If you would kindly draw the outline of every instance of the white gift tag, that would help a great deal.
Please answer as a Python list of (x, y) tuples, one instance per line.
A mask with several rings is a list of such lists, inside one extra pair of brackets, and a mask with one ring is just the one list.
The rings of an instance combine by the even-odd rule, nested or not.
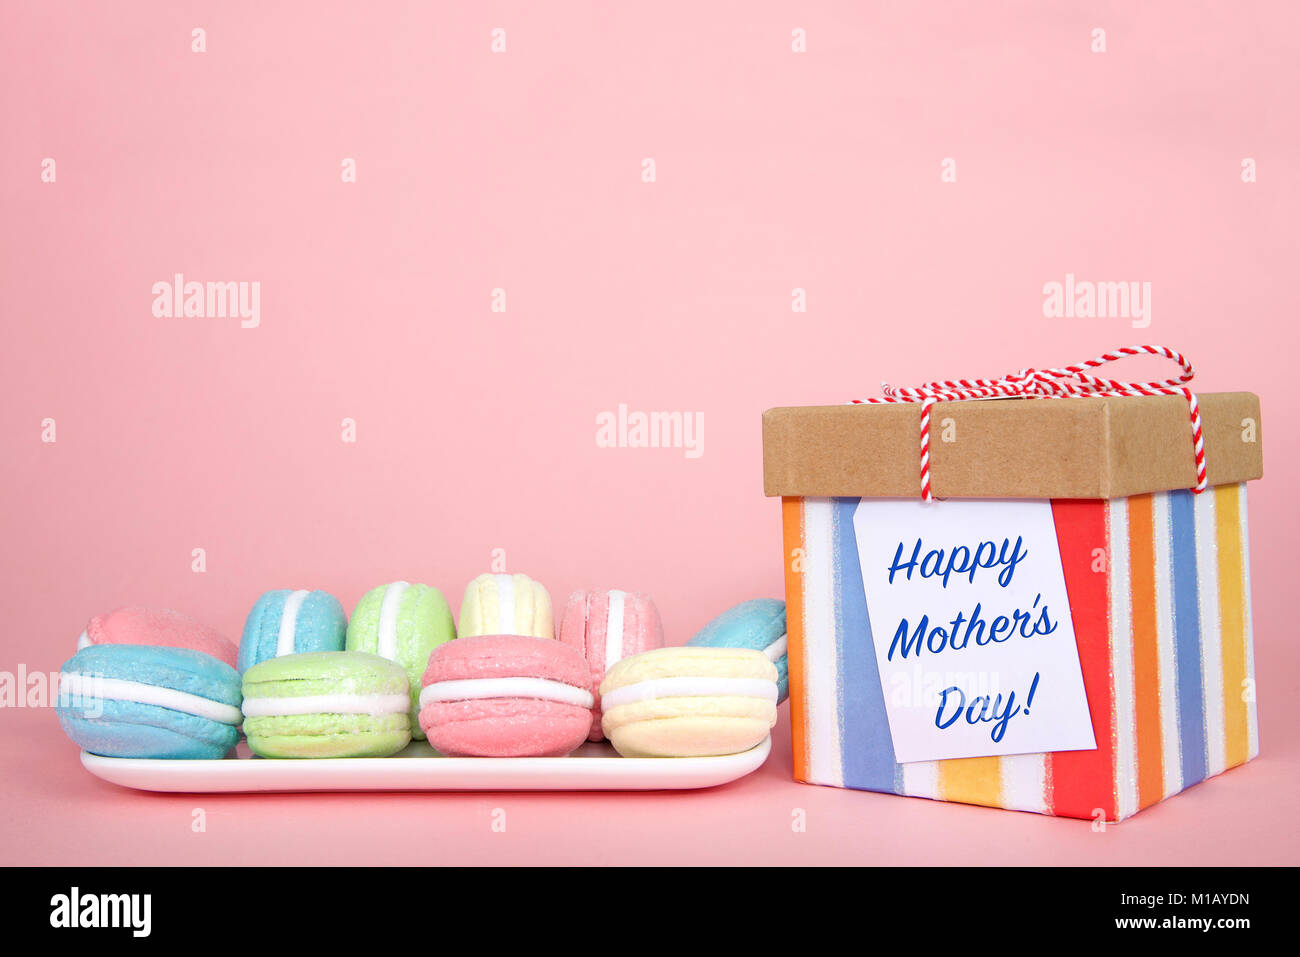
[(931, 503), (909, 500), (864, 499), (855, 511), (854, 522), (867, 607), (895, 755), (899, 763), (967, 757), (1094, 749), (1096, 744), (1087, 703), (1050, 502), (1041, 501), (966, 500)]

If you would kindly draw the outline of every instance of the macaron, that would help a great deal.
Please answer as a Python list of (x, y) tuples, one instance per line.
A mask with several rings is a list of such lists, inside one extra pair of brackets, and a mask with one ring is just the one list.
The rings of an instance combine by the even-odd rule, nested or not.
[(238, 742), (241, 700), (239, 675), (233, 667), (207, 653), (188, 648), (107, 643), (91, 645), (77, 652), (61, 669), (56, 711), (64, 732), (86, 752), (112, 757), (183, 759), (220, 759)]
[(456, 636), (455, 623), (447, 601), (438, 589), (422, 584), (400, 581), (374, 588), (363, 596), (354, 609), (346, 630), (346, 650), (377, 654), (400, 665), (407, 674), (410, 686), (410, 716), (412, 737), (423, 740), (424, 734), (418, 725), (419, 697), (422, 678), (433, 650)]
[(279, 589), (264, 593), (255, 603), (246, 620), (239, 647), (238, 668), (241, 673), (257, 664), (281, 655), (312, 652), (343, 651), (345, 646), (347, 619), (341, 603), (331, 594), (321, 591)]
[(762, 742), (776, 722), (777, 668), (761, 651), (734, 648), (678, 647), (652, 650), (624, 659), (613, 666), (599, 688), (603, 704), (603, 732), (620, 754), (629, 757), (682, 757), (731, 754), (749, 750)]
[[(581, 652), (587, 661), (592, 689), (598, 689), (609, 668), (626, 657), (663, 646), (664, 638), (661, 620), (654, 602), (646, 595), (616, 590), (579, 590), (569, 596), (563, 615), (559, 638), (561, 642)], [(602, 741), (600, 700), (597, 694), (593, 711), (593, 719), (589, 740)]]
[(762, 651), (776, 666), (778, 673), (779, 704), (788, 697), (788, 665), (786, 611), (785, 603), (778, 599), (763, 598), (744, 602), (724, 612), (709, 622), (686, 643), (690, 647), (707, 647), (747, 648)]
[(336, 651), (294, 654), (269, 659), (249, 668), (243, 675), (243, 728), (251, 751), (259, 756), (281, 758), (382, 757), (398, 752), (410, 742), (409, 705), (409, 681), (403, 668), (383, 657), (361, 652)]
[(151, 609), (140, 607), (124, 607), (91, 618), (82, 632), (77, 645), (78, 650), (94, 645), (117, 644), (166, 646), (200, 651), (217, 658), (233, 668), (237, 666), (238, 649), (234, 643), (213, 629), (171, 609)]
[(523, 574), (482, 574), (470, 582), (466, 588), (460, 610), (458, 633), (461, 638), (483, 635), (517, 635), (555, 638), (552, 605), (549, 593), (541, 584)]
[(463, 637), (436, 648), (424, 676), (419, 719), (432, 747), (445, 756), (546, 757), (566, 755), (585, 741), (591, 728), (591, 709), (594, 703), (586, 660), (575, 649), (552, 639), (528, 636), (498, 635)]

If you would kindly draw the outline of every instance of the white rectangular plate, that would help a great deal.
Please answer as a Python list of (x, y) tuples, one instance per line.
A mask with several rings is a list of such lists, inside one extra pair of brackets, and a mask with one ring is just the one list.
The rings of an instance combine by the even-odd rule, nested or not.
[(265, 759), (249, 755), (243, 742), (233, 755), (221, 760), (175, 760), (112, 758), (81, 752), (82, 765), (91, 773), (111, 783), (138, 790), (188, 793), (331, 791), (667, 790), (707, 788), (736, 780), (761, 767), (771, 751), (770, 737), (748, 752), (726, 756), (677, 758), (623, 758), (607, 743), (587, 743), (566, 758), (457, 758), (440, 756), (424, 742), (415, 742), (391, 758)]

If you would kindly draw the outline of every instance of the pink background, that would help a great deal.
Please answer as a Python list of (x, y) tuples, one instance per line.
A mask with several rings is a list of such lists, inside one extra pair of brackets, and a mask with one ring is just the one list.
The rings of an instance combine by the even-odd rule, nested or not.
[[(562, 597), (584, 583), (653, 593), (675, 644), (734, 601), (782, 592), (778, 505), (761, 494), (759, 413), (770, 405), (835, 403), (896, 383), (1069, 363), (1133, 341), (1181, 348), (1198, 364), (1197, 389), (1257, 391), (1266, 417), (1268, 477), (1250, 490), (1262, 757), (1100, 835), (1081, 822), (793, 784), (785, 708), (771, 761), (752, 778), (706, 793), (608, 795), (152, 796), (120, 790), (86, 775), (49, 709), (0, 710), (0, 859), (3, 863), (408, 862), (1300, 863), (1293, 817), (1298, 761), (1295, 539), (1294, 345), (1300, 20), (1292, 3), (694, 3), (592, 3), (6, 4), (0, 18), (0, 308), (4, 320), (0, 563), (8, 604), (0, 670), (57, 670), (89, 615), (127, 602), (178, 606), (236, 636), (252, 600), (267, 587), (325, 587), (350, 607), (367, 588), (399, 577), (439, 585), (454, 603), (496, 549)], [(179, 271), (191, 279), (261, 282), (261, 321), (154, 318), (152, 284)], [(1070, 272), (1082, 279), (1152, 282), (1152, 320), (1043, 318), (1043, 285)], [(597, 448), (595, 416), (618, 407), (704, 413), (704, 451)], [(207, 809), (207, 833), (190, 832), (191, 808)], [(507, 289), (508, 312), (490, 311), (492, 288)], [(494, 807), (508, 810), (507, 833), (490, 832)], [(357, 443), (339, 441), (343, 417), (356, 419)], [(507, 53), (490, 52), (492, 28), (506, 29)], [(807, 289), (807, 313), (791, 312), (792, 288)], [(206, 29), (207, 52), (191, 53), (191, 28)], [(1106, 29), (1106, 53), (1090, 53), (1092, 28)], [(343, 158), (356, 158), (357, 183), (340, 182)], [(1258, 161), (1258, 183), (1241, 182), (1244, 157)], [(792, 29), (807, 30), (807, 53), (791, 52)], [(792, 809), (806, 809), (807, 833), (791, 832)], [(207, 572), (190, 571), (194, 547), (206, 548)], [(57, 443), (40, 441), (44, 418), (57, 420)], [(943, 158), (956, 160), (957, 182), (940, 182)], [(57, 182), (41, 182), (43, 158), (57, 161)], [(657, 182), (640, 181), (644, 157), (656, 160)]]

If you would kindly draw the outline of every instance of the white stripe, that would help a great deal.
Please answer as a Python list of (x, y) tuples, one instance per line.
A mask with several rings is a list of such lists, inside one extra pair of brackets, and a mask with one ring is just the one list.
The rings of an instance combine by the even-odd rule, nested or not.
[(292, 654), (295, 650), (295, 642), (296, 620), (301, 605), (310, 592), (306, 590), (295, 590), (286, 600), (282, 610), (277, 641), (276, 657)]
[(610, 590), (608, 594), (608, 607), (605, 648), (605, 670), (607, 671), (623, 659), (625, 601), (626, 593), (619, 590)]
[(245, 698), (243, 702), (243, 714), (247, 717), (273, 717), (312, 714), (371, 714), (375, 715), (407, 712), (410, 707), (409, 694), (326, 694), (325, 695)]
[(1207, 746), (1207, 778), (1226, 769), (1226, 729), (1225, 725), (1222, 644), (1222, 623), (1219, 599), (1219, 577), (1215, 493), (1211, 490), (1203, 494), (1192, 495), (1195, 541), (1199, 624), (1201, 636), (1201, 669), (1203, 689), (1202, 709), (1204, 714)]
[(532, 677), (502, 677), (498, 678), (464, 679), (433, 682), (422, 690), (419, 701), (421, 707), (433, 702), (445, 702), (500, 698), (524, 698), (553, 701), (585, 708), (594, 707), (594, 696), (588, 690), (558, 681)]
[(156, 706), (205, 718), (225, 724), (238, 725), (242, 718), (240, 708), (190, 693), (129, 680), (67, 672), (59, 675), (59, 696), (85, 700), (116, 700)]
[(377, 645), (377, 654), (395, 662), (397, 657), (397, 621), (402, 598), (409, 585), (405, 580), (387, 585), (381, 604), (378, 628)]
[(905, 795), (934, 799), (940, 799), (939, 786), (939, 764), (935, 761), (919, 761), (902, 764), (903, 791)]
[(1045, 791), (1045, 755), (1037, 753), (1000, 756), (999, 763), (1002, 796), (1000, 804), (1003, 808), (1044, 813), (1048, 812)]
[(77, 644), (77, 650), (81, 650), (91, 645), (91, 642), (86, 631), (83, 631), (79, 637)]
[[(1249, 700), (1245, 701), (1248, 730), (1248, 758), (1255, 758), (1259, 752), (1257, 705), (1255, 692), (1255, 669), (1253, 649), (1253, 626), (1251, 606), (1251, 589), (1249, 547), (1249, 537), (1246, 482), (1241, 482), (1238, 487), (1243, 574), (1243, 606), (1245, 610), (1245, 623), (1246, 671), (1250, 684), (1251, 694)], [(1247, 689), (1241, 689), (1242, 694)]]
[(686, 697), (742, 697), (759, 699), (776, 704), (778, 697), (777, 683), (769, 679), (684, 676), (676, 676), (642, 681), (614, 689), (602, 696), (602, 709), (606, 712), (623, 705), (658, 699)]
[(787, 634), (782, 634), (781, 636), (765, 648), (763, 652), (768, 659), (774, 662), (787, 655), (788, 649)]
[(1107, 504), (1108, 543), (1107, 568), (1109, 579), (1110, 617), (1112, 639), (1111, 668), (1114, 679), (1114, 700), (1116, 731), (1116, 777), (1117, 817), (1122, 820), (1137, 812), (1139, 799), (1137, 764), (1137, 736), (1135, 706), (1135, 647), (1132, 623), (1132, 605), (1128, 499), (1112, 499)]
[[(498, 574), (493, 576), (497, 584), (498, 598), (498, 618), (495, 632), (487, 630), (488, 634), (496, 633), (501, 634), (517, 634), (515, 627), (515, 599), (513, 583), (513, 576), (506, 574)], [(483, 627), (487, 628), (486, 620)]]
[(805, 669), (805, 705), (807, 710), (808, 774), (813, 783), (843, 787), (843, 773), (840, 752), (838, 693), (838, 656), (836, 648), (832, 521), (834, 506), (831, 500), (806, 498), (804, 502), (805, 556), (805, 610), (804, 660), (810, 664)]
[(1170, 500), (1167, 492), (1153, 494), (1153, 540), (1154, 546), (1158, 673), (1161, 718), (1164, 798), (1176, 793), (1182, 788), (1180, 727), (1179, 723), (1176, 648), (1174, 639)]

